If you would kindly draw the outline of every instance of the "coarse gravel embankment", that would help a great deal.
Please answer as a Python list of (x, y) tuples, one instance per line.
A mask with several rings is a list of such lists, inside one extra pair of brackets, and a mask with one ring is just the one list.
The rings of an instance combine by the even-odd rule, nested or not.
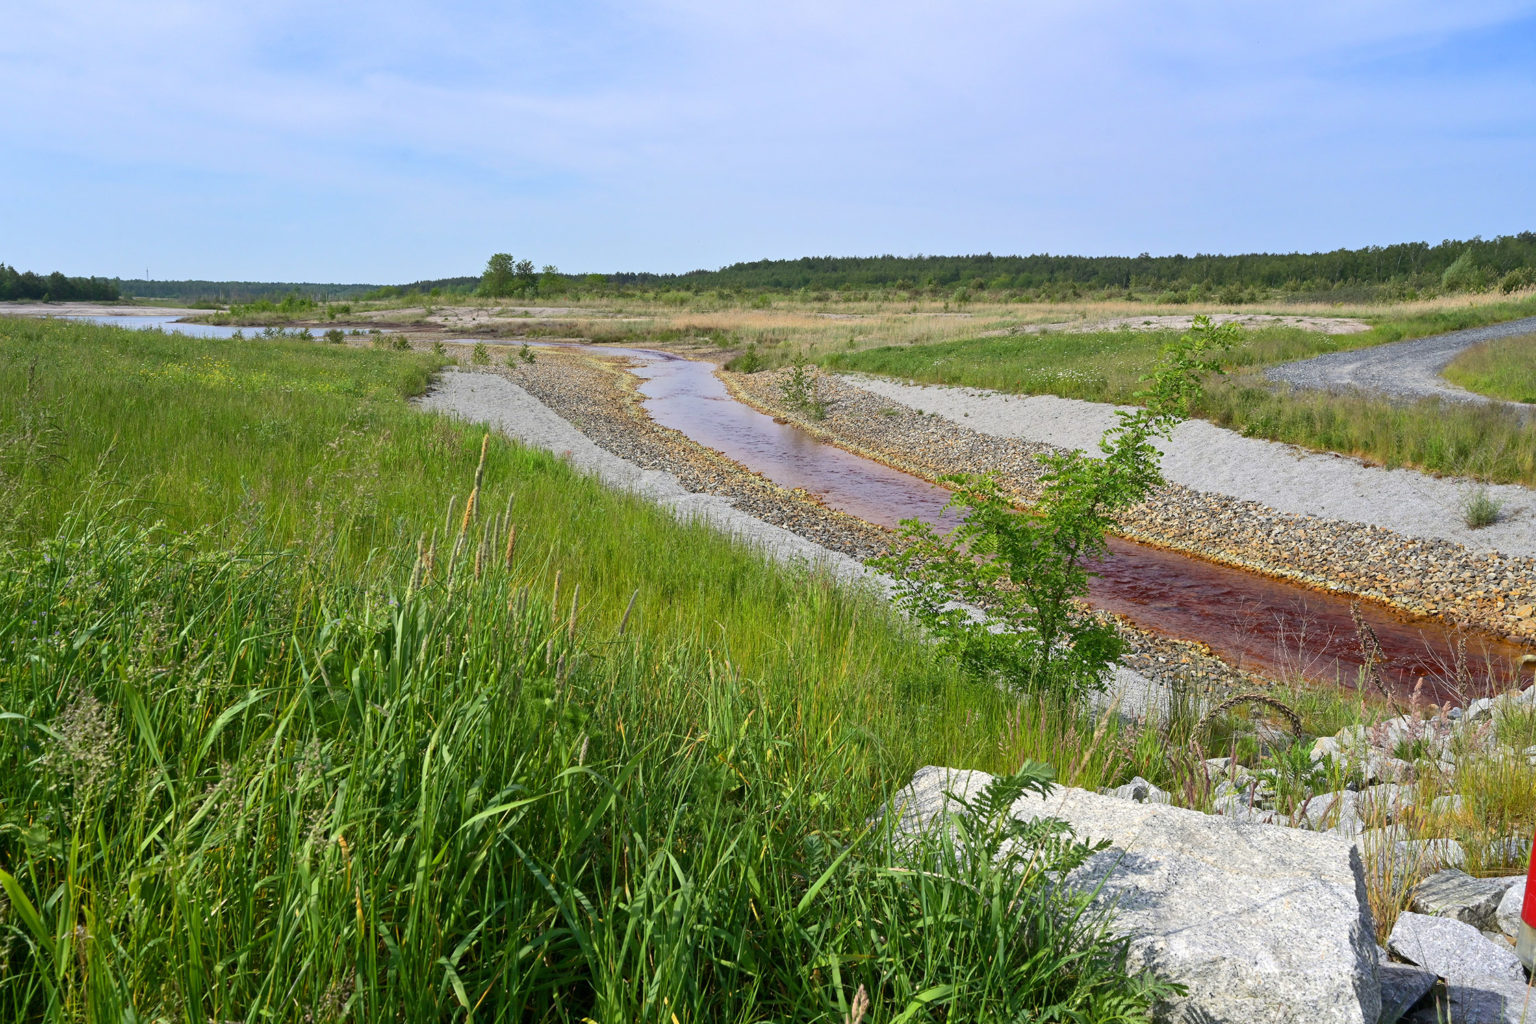
[[(1289, 446), (1247, 439), (1204, 423), (1183, 424), (1164, 468), (1171, 483), (1120, 519), (1124, 536), (1326, 590), (1382, 601), (1405, 611), (1487, 629), (1529, 642), (1536, 639), (1536, 502), (1524, 488), (1494, 489), (1510, 502), (1504, 531), (1490, 534), (1496, 549), (1456, 524), (1455, 484), (1401, 471), (1376, 470), (1347, 460), (1301, 454)], [(1039, 454), (1063, 444), (1093, 450), (1093, 442), (1114, 419), (1112, 407), (1052, 398), (1043, 420), (1037, 400), (977, 391), (837, 376), (820, 378), (828, 416), (807, 422), (782, 405), (779, 373), (728, 374), (732, 390), (759, 408), (792, 419), (826, 440), (928, 479), (952, 472), (996, 472), (1025, 501), (1039, 493)], [(1273, 483), (1266, 483), (1265, 465), (1287, 465), (1303, 460)], [(1338, 463), (1318, 479), (1321, 463)], [(1215, 489), (1223, 479), (1233, 494)]]

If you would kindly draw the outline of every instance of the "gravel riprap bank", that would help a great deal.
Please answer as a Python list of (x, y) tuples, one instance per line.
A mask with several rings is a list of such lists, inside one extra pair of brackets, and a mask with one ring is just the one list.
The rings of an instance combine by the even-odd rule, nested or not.
[(691, 441), (677, 431), (656, 424), (643, 411), (634, 376), (624, 371), (620, 362), (552, 348), (539, 348), (535, 362), (515, 368), (495, 367), (490, 370), (514, 382), (571, 423), (600, 447), (641, 468), (660, 470), (672, 475), (686, 491), (729, 497), (737, 507), (759, 519), (791, 531), (826, 548), (860, 559), (885, 551), (888, 541), (887, 531), (822, 504), (813, 494), (781, 487), (748, 471), (735, 461)]
[[(777, 554), (817, 562), (822, 551), (836, 575), (885, 587), (887, 582), (855, 561), (886, 550), (893, 533), (827, 507), (805, 492), (779, 487), (671, 429), (657, 425), (643, 412), (635, 378), (614, 361), (541, 347), (534, 363), (513, 369), (498, 366), (471, 373), (448, 373), (419, 405), (496, 425), (519, 440), (566, 455), (576, 466), (599, 474), (608, 483), (640, 492), (685, 514), (697, 514)], [(1120, 710), (1139, 714), (1149, 702), (1167, 698), (1158, 684), (1175, 684), (1205, 695), (1268, 684), (1266, 680), (1220, 661), (1199, 643), (1147, 633), (1122, 620), (1120, 626), (1129, 646), (1112, 692), (1120, 695)]]
[[(1536, 558), (1490, 550), (1475, 551), (1446, 539), (1410, 535), (1380, 526), (1281, 510), (1264, 503), (1172, 483), (1120, 520), (1124, 536), (1318, 588), (1380, 601), (1412, 613), (1486, 629), (1526, 641), (1536, 641)], [(819, 382), (828, 410), (824, 420), (808, 421), (783, 405), (780, 372), (726, 375), (732, 391), (758, 408), (793, 420), (828, 441), (930, 480), (952, 472), (997, 472), (1023, 501), (1038, 494), (1040, 467), (1036, 456), (1055, 447), (1042, 441), (987, 432), (967, 426), (965, 412), (987, 398), (1000, 400), (977, 424), (1004, 418), (998, 409), (1014, 396), (982, 395), (971, 389), (923, 387), (826, 375)], [(1089, 409), (1107, 425), (1113, 424), (1113, 409), (1103, 406)], [(927, 413), (900, 399), (924, 402)], [(1093, 450), (1090, 438), (1075, 444)], [(1072, 431), (1054, 431), (1053, 440)], [(1220, 463), (1220, 452), (1207, 456)]]
[(488, 425), (529, 446), (554, 452), (578, 470), (592, 474), (608, 486), (631, 492), (671, 509), (679, 518), (700, 520), (763, 549), (776, 560), (819, 566), (844, 581), (869, 582), (884, 592), (884, 582), (857, 560), (738, 509), (730, 499), (682, 486), (675, 476), (659, 468), (643, 468), (604, 449), (522, 387), (500, 374), (449, 370), (415, 403), (421, 408)]

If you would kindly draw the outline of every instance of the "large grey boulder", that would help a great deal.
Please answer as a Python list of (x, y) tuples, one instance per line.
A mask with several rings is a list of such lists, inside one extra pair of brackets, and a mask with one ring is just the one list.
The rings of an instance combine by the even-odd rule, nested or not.
[(1447, 838), (1412, 840), (1399, 838), (1405, 832), (1394, 826), (1365, 832), (1354, 840), (1363, 857), (1367, 872), (1382, 880), (1424, 877), (1442, 869), (1463, 866), (1466, 861), (1465, 849), (1455, 840)]
[(1348, 839), (1358, 838), (1365, 832), (1367, 823), (1360, 817), (1361, 794), (1350, 789), (1318, 794), (1305, 801), (1292, 816), (1291, 826), (1318, 831), (1330, 831)]
[[(1049, 815), (1069, 822), (1082, 840), (1110, 840), (1112, 848), (1095, 856), (1068, 880), (1114, 907), (1114, 928), (1129, 938), (1131, 965), (1188, 986), (1188, 996), (1163, 1009), (1168, 1020), (1222, 1024), (1376, 1024), (1382, 1004), (1373, 930), (1358, 853), (1349, 842), (1335, 835), (1235, 822), (1181, 808), (1122, 800), (1064, 786), (1047, 797), (1025, 796), (1011, 810), (1021, 820)], [(970, 800), (992, 780), (986, 773), (927, 767), (893, 801), (902, 832), (931, 828), (949, 806), (946, 791)]]
[(1496, 908), (1495, 915), (1496, 928), (1511, 939), (1518, 937), (1524, 896), (1527, 888), (1525, 879), (1520, 879), (1507, 890)]
[(1458, 869), (1447, 869), (1430, 876), (1412, 890), (1410, 908), (1420, 914), (1450, 918), (1470, 925), (1482, 931), (1495, 927), (1497, 908), (1509, 886), (1505, 880), (1475, 878)]
[(1408, 811), (1412, 810), (1416, 793), (1414, 787), (1397, 783), (1386, 783), (1364, 789), (1359, 793), (1358, 813), (1364, 821), (1374, 826), (1393, 824), (1401, 820)]
[(1387, 947), (1394, 956), (1434, 972), (1451, 983), (1488, 977), (1499, 977), (1524, 983), (1526, 979), (1525, 969), (1510, 946), (1497, 944), (1484, 937), (1478, 929), (1461, 921), (1409, 912), (1400, 914), (1388, 939)]

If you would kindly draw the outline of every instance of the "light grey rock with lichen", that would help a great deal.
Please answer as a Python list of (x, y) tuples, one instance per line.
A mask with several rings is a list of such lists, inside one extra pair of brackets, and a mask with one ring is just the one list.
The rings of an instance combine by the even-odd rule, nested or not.
[(1493, 976), (1524, 982), (1526, 977), (1524, 968), (1512, 949), (1489, 941), (1475, 926), (1448, 918), (1430, 916), (1412, 912), (1401, 913), (1389, 936), (1387, 946), (1392, 955), (1434, 972), (1449, 982)]
[(1450, 918), (1471, 925), (1481, 931), (1490, 928), (1495, 924), (1497, 908), (1508, 887), (1508, 883), (1500, 879), (1475, 878), (1458, 869), (1447, 869), (1438, 872), (1425, 879), (1412, 890), (1410, 905), (1411, 910), (1420, 914)]
[(1465, 806), (1465, 799), (1460, 794), (1451, 794), (1435, 798), (1431, 803), (1430, 808), (1431, 815), (1440, 816), (1456, 815), (1462, 813)]
[(1292, 826), (1318, 831), (1330, 831), (1345, 837), (1353, 839), (1364, 832), (1365, 825), (1359, 813), (1360, 794), (1349, 789), (1318, 794), (1311, 797), (1292, 815)]
[[(1082, 840), (1109, 840), (1113, 845), (1074, 873), (1068, 883), (1095, 892), (1100, 905), (1114, 905), (1114, 929), (1128, 936), (1131, 969), (1146, 969), (1187, 986), (1189, 995), (1163, 1010), (1168, 1019), (1228, 1024), (1375, 1024), (1382, 1004), (1373, 933), (1359, 856), (1349, 842), (1335, 835), (1239, 823), (1185, 809), (1123, 800), (1062, 786), (1047, 797), (1028, 796), (1014, 804), (1017, 818), (1056, 817), (1069, 822)], [(892, 803), (903, 832), (929, 828), (947, 809), (946, 791), (970, 800), (992, 780), (986, 773), (923, 767)]]
[(1511, 939), (1518, 937), (1523, 901), (1527, 887), (1525, 879), (1519, 879), (1505, 891), (1495, 911), (1495, 920), (1498, 930)]
[(1170, 794), (1139, 776), (1135, 776), (1131, 782), (1108, 791), (1108, 795), (1121, 799), (1139, 803), (1169, 804), (1171, 800)]
[(1402, 839), (1406, 833), (1400, 825), (1365, 832), (1354, 840), (1367, 866), (1367, 871), (1384, 880), (1423, 877), (1446, 868), (1463, 866), (1466, 861), (1465, 849), (1455, 840), (1446, 838), (1428, 839)]
[(1437, 990), (1401, 1019), (1406, 1024), (1532, 1024), (1536, 1019), (1536, 991), (1524, 981), (1501, 976), (1476, 976), (1449, 983), (1443, 991)]

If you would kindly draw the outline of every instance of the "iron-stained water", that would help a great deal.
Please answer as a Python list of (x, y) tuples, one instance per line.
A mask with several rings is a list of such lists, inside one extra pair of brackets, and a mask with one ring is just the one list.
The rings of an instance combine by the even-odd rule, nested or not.
[[(1088, 599), (1094, 607), (1120, 614), (1145, 630), (1203, 643), (1229, 664), (1273, 677), (1357, 684), (1365, 661), (1346, 597), (1114, 537), (1107, 558), (1096, 565)], [(958, 523), (953, 511), (944, 510), (950, 493), (931, 483), (819, 441), (794, 426), (780, 422), (733, 399), (710, 364), (659, 351), (602, 346), (572, 345), (579, 352), (630, 359), (646, 409), (655, 421), (733, 459), (781, 486), (807, 490), (830, 506), (875, 524), (893, 527), (911, 517), (948, 528)], [(1386, 660), (1381, 669), (1385, 682), (1399, 696), (1409, 695), (1423, 678), (1422, 697), (1435, 700), (1468, 698), (1506, 687), (1527, 649), (1488, 633), (1452, 630), (1437, 620), (1410, 616), (1364, 600), (1359, 609), (1376, 633)], [(1467, 694), (1452, 693), (1458, 637), (1465, 640)]]

